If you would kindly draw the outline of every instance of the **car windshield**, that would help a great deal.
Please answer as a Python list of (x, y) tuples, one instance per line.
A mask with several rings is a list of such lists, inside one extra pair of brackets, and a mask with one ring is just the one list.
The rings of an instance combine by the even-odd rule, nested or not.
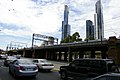
[(19, 60), (19, 63), (22, 64), (30, 64), (34, 63), (30, 60), (26, 59), (23, 59)]
[(39, 61), (43, 63), (47, 62), (47, 60), (43, 59)]
[(7, 59), (17, 59), (17, 58), (12, 56), (8, 56)]

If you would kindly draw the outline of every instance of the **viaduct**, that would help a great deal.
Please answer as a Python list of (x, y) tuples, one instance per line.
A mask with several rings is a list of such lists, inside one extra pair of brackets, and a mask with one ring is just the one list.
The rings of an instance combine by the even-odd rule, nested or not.
[(62, 61), (66, 61), (70, 62), (75, 59), (80, 58), (102, 58), (104, 59), (109, 58), (113, 59), (116, 63), (116, 64), (120, 64), (120, 39), (118, 39), (114, 36), (111, 37), (110, 36), (108, 40), (104, 40), (100, 41), (102, 40), (95, 41), (97, 40), (86, 41), (88, 42), (84, 41), (80, 42), (66, 43), (56, 45), (44, 46), (27, 48), (15, 50), (9, 50), (7, 53), (10, 55), (15, 54), (19, 54), (23, 56), (23, 57), (36, 58), (44, 58), (49, 60)]

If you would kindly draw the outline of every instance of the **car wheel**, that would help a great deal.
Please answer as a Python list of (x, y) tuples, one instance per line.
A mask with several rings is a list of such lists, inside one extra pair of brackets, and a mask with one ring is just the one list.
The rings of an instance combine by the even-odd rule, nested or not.
[(63, 71), (61, 73), (61, 79), (66, 80), (67, 80), (67, 72)]

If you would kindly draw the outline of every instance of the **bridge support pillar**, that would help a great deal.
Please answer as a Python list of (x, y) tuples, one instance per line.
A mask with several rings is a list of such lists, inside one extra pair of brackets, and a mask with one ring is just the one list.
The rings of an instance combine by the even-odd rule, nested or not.
[(52, 55), (51, 51), (49, 52), (50, 58), (49, 56), (50, 60), (52, 59)]
[(64, 61), (67, 61), (67, 52), (65, 52), (64, 55)]
[(61, 61), (61, 58), (62, 54), (63, 53), (59, 52), (59, 59), (57, 60)]
[(49, 60), (51, 60), (51, 56), (52, 56), (49, 50)]
[(52, 53), (53, 52), (49, 51), (49, 60), (52, 60), (53, 55), (52, 57)]
[(57, 60), (57, 56), (56, 52), (53, 52), (53, 60)]
[(23, 55), (21, 56), (25, 57), (25, 48), (23, 51)]
[(83, 58), (84, 54), (84, 52), (83, 51), (79, 51), (79, 58)]
[(46, 59), (48, 59), (49, 61), (50, 57), (50, 52), (48, 50), (46, 53)]
[(73, 54), (71, 53), (69, 53), (69, 57), (68, 61), (70, 62), (74, 59), (72, 59)]
[(46, 50), (45, 54), (45, 58), (48, 59), (48, 54)]
[(77, 58), (78, 54), (77, 52), (74, 52), (74, 59), (75, 59), (79, 58), (78, 57)]
[(32, 58), (35, 58), (35, 51), (32, 51)]

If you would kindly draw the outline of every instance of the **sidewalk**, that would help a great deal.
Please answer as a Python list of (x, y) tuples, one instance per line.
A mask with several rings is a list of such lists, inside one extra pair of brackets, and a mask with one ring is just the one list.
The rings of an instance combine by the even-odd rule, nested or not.
[(47, 60), (50, 62), (61, 65), (67, 65), (71, 62), (67, 62), (59, 61)]
[(59, 61), (47, 60), (50, 62), (54, 64), (54, 69), (51, 71), (59, 71), (60, 67), (60, 66), (69, 65), (69, 62), (65, 62)]

